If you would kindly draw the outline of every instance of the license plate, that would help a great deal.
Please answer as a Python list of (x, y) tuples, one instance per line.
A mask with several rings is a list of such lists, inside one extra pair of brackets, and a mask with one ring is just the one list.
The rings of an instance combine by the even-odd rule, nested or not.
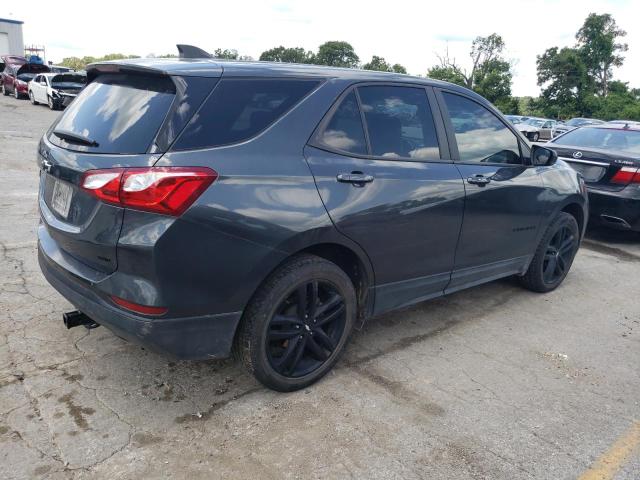
[(59, 180), (55, 180), (52, 197), (52, 209), (61, 216), (66, 219), (69, 213), (70, 206), (73, 192), (70, 185)]

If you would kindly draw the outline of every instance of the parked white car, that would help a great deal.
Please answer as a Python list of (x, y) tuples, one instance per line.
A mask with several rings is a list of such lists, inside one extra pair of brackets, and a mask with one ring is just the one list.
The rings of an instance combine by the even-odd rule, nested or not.
[(78, 72), (72, 72), (70, 73), (46, 73), (37, 75), (28, 85), (28, 92), (31, 102), (35, 105), (40, 103), (47, 104), (51, 110), (55, 110), (66, 107), (73, 100), (86, 84), (87, 79), (86, 74)]
[(521, 132), (531, 141), (536, 142), (540, 140), (549, 140), (553, 138), (552, 133), (557, 124), (556, 120), (539, 118), (530, 118), (514, 126)]

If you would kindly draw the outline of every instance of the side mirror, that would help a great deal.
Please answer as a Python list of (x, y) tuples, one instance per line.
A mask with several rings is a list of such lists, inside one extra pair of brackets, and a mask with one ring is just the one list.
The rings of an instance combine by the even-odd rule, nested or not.
[(551, 149), (543, 147), (535, 144), (532, 148), (531, 159), (532, 157), (532, 164), (535, 166), (550, 166), (555, 164), (558, 158), (557, 152)]

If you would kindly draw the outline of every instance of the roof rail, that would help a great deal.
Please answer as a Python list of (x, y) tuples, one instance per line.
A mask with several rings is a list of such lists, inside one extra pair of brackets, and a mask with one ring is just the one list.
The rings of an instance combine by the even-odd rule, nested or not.
[(213, 56), (207, 52), (197, 47), (191, 45), (181, 44), (176, 44), (177, 48), (179, 52), (179, 58), (188, 58), (192, 59), (209, 58), (213, 58)]

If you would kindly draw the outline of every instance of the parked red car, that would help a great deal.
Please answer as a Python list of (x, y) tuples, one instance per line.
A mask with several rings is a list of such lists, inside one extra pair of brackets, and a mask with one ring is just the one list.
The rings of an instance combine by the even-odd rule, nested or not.
[(14, 56), (5, 56), (2, 59), (5, 64), (5, 68), (0, 77), (0, 87), (4, 96), (12, 94), (17, 98), (28, 96), (28, 82), (32, 80), (36, 74), (49, 72), (50, 70), (47, 65), (28, 63), (24, 57)]

